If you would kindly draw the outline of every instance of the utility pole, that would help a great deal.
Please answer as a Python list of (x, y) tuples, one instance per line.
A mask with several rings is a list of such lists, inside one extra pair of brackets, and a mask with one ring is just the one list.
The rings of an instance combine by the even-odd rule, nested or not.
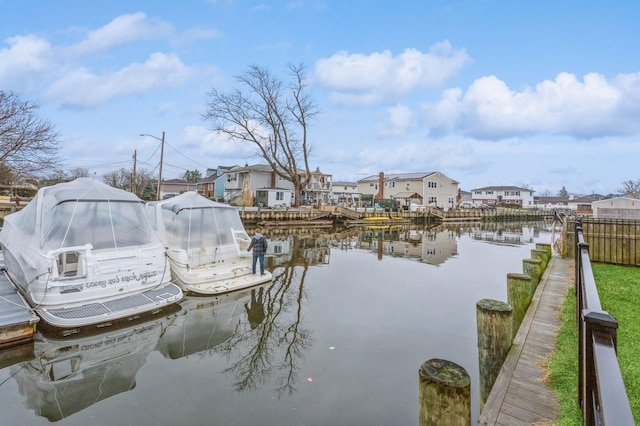
[(160, 201), (161, 184), (162, 176), (163, 160), (163, 156), (165, 137), (165, 131), (162, 132), (161, 147), (160, 158), (159, 171), (159, 175), (157, 189), (157, 195), (156, 199)]
[(137, 152), (138, 151), (134, 150), (133, 159), (133, 172), (131, 186), (131, 192), (135, 194), (136, 194), (136, 160)]

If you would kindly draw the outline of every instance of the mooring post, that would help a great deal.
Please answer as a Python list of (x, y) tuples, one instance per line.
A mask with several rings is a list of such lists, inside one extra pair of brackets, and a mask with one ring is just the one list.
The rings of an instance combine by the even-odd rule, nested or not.
[(507, 278), (508, 302), (511, 306), (513, 310), (512, 321), (513, 319), (512, 334), (514, 338), (523, 320), (534, 294), (534, 287), (532, 283), (532, 278), (528, 275), (522, 274), (508, 273)]
[(535, 289), (539, 283), (542, 276), (542, 261), (538, 259), (523, 259), (523, 274), (530, 276), (532, 281), (533, 288)]
[(482, 299), (476, 303), (479, 368), (480, 408), (481, 412), (500, 371), (503, 363), (511, 347), (513, 338), (512, 325), (513, 308), (508, 303), (491, 299)]
[(547, 257), (547, 253), (545, 250), (533, 249), (531, 251), (531, 258), (541, 260), (542, 264), (541, 270), (543, 274), (545, 271), (550, 258), (551, 257)]
[(535, 247), (539, 250), (544, 250), (547, 254), (547, 258), (550, 259), (552, 255), (552, 247), (550, 243), (536, 243)]
[(448, 360), (436, 359), (430, 359), (422, 364), (419, 370), (419, 426), (438, 426), (442, 425), (461, 426), (469, 426), (471, 422), (471, 401), (470, 376), (464, 368)]

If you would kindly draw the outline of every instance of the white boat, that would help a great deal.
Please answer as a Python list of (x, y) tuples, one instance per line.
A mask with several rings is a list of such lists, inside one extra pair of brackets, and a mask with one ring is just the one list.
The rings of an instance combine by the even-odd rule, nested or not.
[(87, 178), (72, 181), (40, 189), (32, 201), (21, 210), (6, 216), (0, 235), (7, 275), (40, 317), (50, 325), (66, 328), (79, 327), (139, 316), (144, 313), (154, 312), (172, 303), (178, 302), (183, 296), (181, 289), (170, 281), (170, 270), (163, 246), (153, 231), (146, 216), (144, 202), (133, 194)]
[(187, 192), (168, 199), (148, 203), (148, 212), (150, 220), (160, 239), (165, 245), (168, 258), (170, 262), (172, 278), (184, 291), (209, 295), (223, 293), (249, 287), (272, 280), (272, 274), (265, 270), (265, 275), (252, 274), (252, 254), (247, 251), (251, 240), (244, 228), (237, 208), (229, 205), (212, 201), (194, 192)]

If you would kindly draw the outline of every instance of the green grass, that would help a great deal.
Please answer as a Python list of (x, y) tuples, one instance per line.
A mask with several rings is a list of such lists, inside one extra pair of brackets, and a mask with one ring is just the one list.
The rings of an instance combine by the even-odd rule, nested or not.
[[(619, 323), (618, 334), (618, 356), (623, 378), (636, 424), (640, 419), (640, 359), (637, 355), (640, 349), (640, 268), (601, 264), (593, 264), (593, 270), (603, 309), (615, 317)], [(551, 386), (558, 396), (560, 403), (560, 416), (555, 425), (578, 425), (583, 423), (577, 400), (578, 367), (577, 362), (577, 329), (575, 319), (576, 301), (571, 287), (561, 312), (561, 327), (558, 334), (557, 349), (549, 363), (549, 373)]]

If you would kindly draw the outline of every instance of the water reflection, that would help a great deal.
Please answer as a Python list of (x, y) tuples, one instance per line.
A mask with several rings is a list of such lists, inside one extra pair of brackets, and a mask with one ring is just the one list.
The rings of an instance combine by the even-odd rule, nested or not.
[(82, 333), (69, 337), (63, 337), (54, 333), (48, 334), (41, 332), (36, 333), (33, 346), (33, 359), (11, 366), (11, 375), (18, 383), (20, 394), (26, 398), (26, 405), (38, 415), (53, 421), (61, 420), (95, 403), (112, 396), (133, 389), (136, 383), (136, 374), (144, 364), (149, 353), (153, 351), (162, 332), (164, 317), (126, 327), (111, 329), (103, 333)]
[[(466, 312), (451, 303), (460, 302), (460, 295), (447, 300), (445, 290), (473, 293), (476, 298), (488, 297), (481, 285), (496, 279), (485, 279), (482, 255), (465, 260), (465, 268), (428, 268), (400, 260), (379, 264), (371, 255), (382, 261), (394, 258), (440, 266), (468, 251), (471, 244), (480, 253), (501, 249), (495, 245), (517, 246), (532, 243), (542, 230), (552, 229), (552, 223), (476, 223), (434, 226), (405, 226), (319, 230), (265, 230), (270, 242), (267, 265), (273, 272), (273, 281), (262, 286), (218, 296), (186, 296), (175, 312), (122, 328), (63, 338), (38, 331), (32, 349), (0, 358), (0, 371), (15, 380), (29, 410), (54, 422), (86, 409), (92, 415), (90, 405), (135, 388), (137, 374), (155, 349), (161, 354), (149, 368), (171, 369), (176, 360), (192, 357), (204, 360), (211, 374), (222, 374), (214, 386), (224, 386), (230, 400), (237, 400), (241, 391), (247, 400), (256, 401), (261, 392), (245, 392), (261, 389), (270, 395), (264, 406), (272, 404), (271, 395), (307, 395), (312, 386), (320, 390), (321, 380), (316, 380), (307, 388), (301, 385), (302, 368), (313, 370), (313, 364), (328, 358), (321, 348), (314, 347), (314, 330), (320, 343), (338, 344), (342, 358), (337, 358), (338, 350), (332, 352), (335, 371), (358, 371), (362, 364), (381, 367), (381, 359), (374, 356), (381, 350), (396, 358), (410, 349), (395, 353), (393, 345), (365, 346), (377, 336), (385, 341), (397, 335), (403, 348), (425, 333), (426, 314), (443, 306), (459, 310), (457, 317), (464, 319)], [(345, 330), (342, 336), (332, 327), (330, 332), (322, 329), (338, 317), (359, 326), (364, 313), (381, 307), (385, 315), (370, 319), (373, 328)], [(389, 281), (391, 276), (407, 283), (385, 294), (376, 291), (377, 279)], [(446, 351), (448, 336), (465, 335), (459, 331), (434, 333), (429, 339), (441, 339), (437, 355)], [(376, 276), (350, 277), (350, 269), (360, 265), (376, 270)], [(476, 287), (467, 287), (460, 283), (475, 282), (457, 272), (467, 269), (482, 277)], [(328, 387), (339, 386), (346, 390), (355, 385), (353, 381), (338, 382), (344, 374), (337, 373)], [(160, 376), (151, 378), (141, 375), (159, 386), (189, 386), (190, 382), (166, 384)], [(442, 301), (428, 309), (412, 304), (416, 299)], [(0, 402), (2, 410), (21, 411), (20, 404), (7, 405)], [(431, 355), (428, 348), (419, 347), (417, 357)], [(347, 351), (354, 337), (367, 337)], [(414, 284), (416, 272), (430, 278)], [(351, 285), (331, 287), (326, 279)], [(352, 353), (359, 365), (348, 364)], [(475, 323), (466, 320), (471, 330), (475, 333)], [(449, 279), (457, 285), (439, 285)], [(364, 301), (362, 291), (373, 292)], [(138, 396), (137, 403), (146, 406), (146, 401)], [(503, 275), (499, 275), (499, 286), (503, 287)], [(402, 276), (404, 269), (414, 274)], [(327, 369), (326, 376), (335, 372)]]

